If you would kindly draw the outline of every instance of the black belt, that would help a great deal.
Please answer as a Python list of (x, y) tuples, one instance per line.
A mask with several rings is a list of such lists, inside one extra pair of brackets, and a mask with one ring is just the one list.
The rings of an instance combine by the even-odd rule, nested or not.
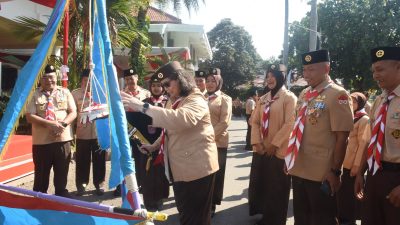
[(395, 163), (382, 161), (381, 163), (382, 165), (382, 169), (385, 171), (400, 172), (400, 163)]

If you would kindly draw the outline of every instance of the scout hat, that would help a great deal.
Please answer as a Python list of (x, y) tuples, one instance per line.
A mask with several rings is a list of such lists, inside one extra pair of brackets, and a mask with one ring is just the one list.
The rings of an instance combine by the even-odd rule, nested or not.
[(221, 70), (218, 68), (210, 68), (209, 70), (209, 74), (216, 75), (221, 75)]
[(197, 70), (199, 71), (195, 71), (195, 77), (200, 78), (205, 78), (206, 74), (206, 72), (202, 70)]
[(132, 68), (129, 69), (125, 70), (124, 71), (124, 75), (123, 73), (124, 77), (135, 75), (137, 76), (137, 75), (136, 71)]
[(177, 76), (177, 74), (176, 72), (183, 69), (181, 65), (178, 61), (172, 61), (160, 67), (153, 75), (154, 77), (155, 75), (158, 79), (162, 80), (166, 78), (173, 78)]
[(302, 61), (303, 65), (308, 65), (323, 62), (330, 62), (330, 59), (328, 50), (316, 50), (318, 51), (314, 51), (302, 54)]
[(378, 47), (371, 50), (371, 62), (374, 63), (378, 61), (385, 60), (393, 60), (400, 61), (400, 47)]
[(45, 71), (45, 75), (56, 75), (56, 70), (54, 66), (49, 64), (47, 66), (46, 64)]

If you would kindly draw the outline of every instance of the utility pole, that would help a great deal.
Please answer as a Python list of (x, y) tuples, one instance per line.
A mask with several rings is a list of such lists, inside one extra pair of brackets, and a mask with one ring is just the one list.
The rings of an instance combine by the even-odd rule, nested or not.
[(309, 51), (314, 51), (316, 50), (317, 42), (317, 23), (318, 19), (317, 8), (317, 0), (311, 0), (311, 11), (310, 24), (309, 43)]
[(289, 8), (289, 0), (285, 0), (285, 20), (284, 35), (283, 52), (283, 63), (286, 67), (288, 63), (288, 52), (289, 48), (288, 37), (288, 26)]

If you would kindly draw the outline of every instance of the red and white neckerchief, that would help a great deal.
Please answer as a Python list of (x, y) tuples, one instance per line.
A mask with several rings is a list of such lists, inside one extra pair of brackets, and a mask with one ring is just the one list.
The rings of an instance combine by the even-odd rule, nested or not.
[(126, 92), (132, 96), (135, 97), (141, 92), (139, 90), (133, 91), (135, 92), (129, 91), (129, 88)]
[(53, 91), (52, 93), (49, 91), (44, 91), (43, 89), (43, 93), (47, 98), (47, 102), (45, 114), (45, 119), (48, 120), (54, 121), (56, 120), (55, 109), (53, 102), (53, 96), (56, 94), (57, 90)]
[(366, 113), (365, 109), (366, 108), (363, 108), (359, 110), (354, 113), (354, 119), (355, 123), (357, 121), (362, 117), (368, 114)]
[(267, 100), (267, 102), (266, 104), (263, 112), (262, 123), (261, 130), (262, 128), (262, 138), (266, 138), (268, 134), (269, 121), (270, 113), (270, 107), (275, 100), (279, 98), (278, 96), (274, 96), (271, 100)]
[[(377, 117), (375, 121), (374, 122), (371, 138), (368, 148), (367, 156), (367, 160), (369, 167), (370, 171), (372, 171), (372, 175), (374, 175), (379, 168), (381, 168), (381, 156), (384, 143), (385, 127), (388, 108), (391, 100), (395, 97), (395, 93), (390, 93), (387, 97), (385, 101), (381, 106)], [(375, 154), (374, 156), (374, 151), (376, 148)]]
[(150, 101), (155, 104), (158, 104), (156, 103), (161, 104), (162, 104), (162, 103), (164, 100), (164, 96), (163, 95), (159, 96), (158, 98), (156, 98), (153, 96), (150, 97)]
[[(153, 165), (164, 164), (164, 148), (166, 132), (165, 128), (162, 129), (161, 137), (161, 141), (160, 146), (159, 153), (156, 158), (153, 164)], [(174, 110), (177, 109), (177, 108), (179, 104), (182, 100), (182, 98), (178, 98), (172, 105), (172, 109)]]
[(218, 95), (214, 93), (208, 96), (208, 100), (209, 102), (213, 100), (218, 97)]
[(330, 81), (322, 90), (318, 92), (317, 90), (311, 90), (307, 91), (304, 97), (305, 99), (301, 107), (295, 123), (295, 125), (290, 137), (287, 152), (286, 150), (285, 163), (288, 171), (289, 170), (294, 166), (294, 164), (295, 160), (299, 151), (302, 139), (304, 128), (305, 127), (307, 110), (308, 103), (318, 96), (325, 90), (332, 85)]

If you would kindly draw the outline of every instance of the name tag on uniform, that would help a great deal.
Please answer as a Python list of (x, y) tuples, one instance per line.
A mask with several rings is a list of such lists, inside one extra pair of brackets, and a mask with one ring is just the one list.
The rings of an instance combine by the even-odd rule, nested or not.
[(398, 129), (395, 130), (391, 133), (394, 138), (396, 139), (400, 138), (400, 130)]

